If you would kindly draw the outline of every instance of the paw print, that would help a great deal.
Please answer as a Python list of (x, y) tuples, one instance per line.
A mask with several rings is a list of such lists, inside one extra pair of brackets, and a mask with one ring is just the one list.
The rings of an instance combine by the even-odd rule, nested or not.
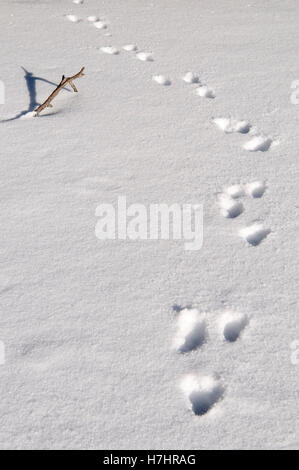
[(191, 72), (187, 72), (182, 78), (184, 82), (191, 85), (194, 84), (196, 85), (195, 92), (196, 95), (202, 98), (206, 98), (213, 99), (216, 97), (215, 93), (213, 89), (207, 85), (201, 82), (201, 81), (198, 74)]
[[(255, 181), (244, 185), (240, 184), (235, 184), (228, 187), (218, 196), (218, 203), (221, 215), (226, 218), (234, 219), (241, 215), (245, 211), (243, 200), (247, 197), (251, 197), (255, 199), (261, 198), (264, 194), (266, 190), (266, 184), (262, 181)], [(262, 240), (266, 238), (271, 231), (270, 229), (265, 227), (261, 222), (255, 222), (239, 230), (239, 235), (252, 246), (256, 246), (260, 244)]]
[[(225, 397), (225, 387), (219, 375), (215, 373), (211, 374), (187, 374), (181, 379), (180, 387), (185, 397), (188, 408), (197, 416), (201, 416), (207, 413), (218, 403)], [(205, 315), (201, 314), (196, 308), (175, 309), (178, 311), (176, 327), (176, 332), (173, 342), (173, 346), (178, 354), (197, 354), (199, 349), (208, 344), (209, 339), (208, 332), (208, 325)], [(248, 323), (248, 319), (246, 315), (230, 311), (222, 314), (219, 321), (219, 327), (223, 341), (231, 344), (236, 342), (241, 336)]]
[(247, 121), (230, 118), (222, 118), (213, 118), (214, 124), (222, 131), (226, 134), (238, 133), (245, 134), (249, 133), (251, 137), (248, 141), (244, 143), (243, 148), (250, 152), (258, 152), (256, 151), (264, 152), (268, 151), (271, 147), (279, 145), (279, 140), (273, 140), (271, 137), (267, 136), (260, 132)]

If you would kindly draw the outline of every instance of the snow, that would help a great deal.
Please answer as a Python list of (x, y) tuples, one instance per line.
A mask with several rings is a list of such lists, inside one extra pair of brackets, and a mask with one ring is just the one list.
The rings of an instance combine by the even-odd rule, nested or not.
[[(5, 363), (1, 363), (0, 443), (2, 448), (199, 449), (298, 448), (298, 366), (292, 346), (299, 337), (298, 310), (298, 107), (290, 101), (292, 82), (298, 78), (299, 3), (295, 0), (237, 0), (177, 0), (151, 1), (87, 0), (77, 5), (70, 0), (1, 1), (1, 80), (5, 86), (5, 103), (1, 105), (1, 241), (2, 267), (0, 276), (1, 320), (0, 340), (5, 346)], [(186, 251), (183, 240), (100, 240), (95, 236), (96, 208), (101, 204), (116, 204), (119, 196), (125, 196), (129, 204), (203, 204), (204, 240), (200, 251)], [(63, 77), (77, 73), (85, 65), (85, 76), (76, 80), (77, 94), (68, 85), (38, 117), (33, 110), (48, 97)], [(108, 28), (96, 30), (87, 19), (90, 15), (101, 19)], [(203, 85), (214, 91), (214, 99), (198, 96), (196, 90)], [(162, 75), (172, 82), (169, 86), (160, 86), (151, 78)], [(240, 132), (239, 122), (247, 123), (248, 133)], [(196, 310), (192, 321), (178, 320)], [(214, 120), (224, 119), (220, 130)], [(68, 14), (81, 21), (69, 21)]]

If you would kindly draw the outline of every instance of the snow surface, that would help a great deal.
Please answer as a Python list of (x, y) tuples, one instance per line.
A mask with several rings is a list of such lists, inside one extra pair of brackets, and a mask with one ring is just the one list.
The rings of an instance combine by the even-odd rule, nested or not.
[[(1, 227), (2, 267), (0, 277), (1, 309), (0, 339), (5, 345), (5, 364), (1, 364), (0, 441), (1, 448), (198, 449), (299, 448), (298, 418), (299, 366), (292, 363), (290, 343), (299, 339), (298, 310), (298, 172), (298, 107), (290, 102), (291, 81), (298, 79), (299, 4), (297, 0), (174, 0), (154, 1), (86, 0), (77, 4), (70, 0), (1, 1), (1, 76), (6, 92), (5, 104), (1, 104)], [(96, 239), (95, 234), (95, 208), (102, 203), (116, 204), (119, 195), (126, 196), (129, 203), (204, 204), (204, 244), (200, 251), (184, 251), (182, 240), (129, 241)], [(34, 118), (36, 104), (44, 101), (64, 75), (75, 74), (85, 65), (85, 76), (76, 80), (77, 94), (67, 87), (53, 100), (53, 106)], [(180, 326), (181, 347), (173, 348), (179, 315), (190, 310), (196, 313)], [(158, 86), (151, 77), (163, 77), (170, 81), (169, 87)], [(91, 16), (107, 28), (90, 27)], [(195, 342), (182, 347), (186, 331)], [(223, 195), (230, 186), (248, 188), (248, 192), (231, 190)], [(197, 94), (213, 93), (213, 99), (199, 99)], [(223, 118), (221, 133), (213, 120)], [(237, 124), (246, 122), (246, 135)], [(207, 87), (195, 93), (197, 86)]]

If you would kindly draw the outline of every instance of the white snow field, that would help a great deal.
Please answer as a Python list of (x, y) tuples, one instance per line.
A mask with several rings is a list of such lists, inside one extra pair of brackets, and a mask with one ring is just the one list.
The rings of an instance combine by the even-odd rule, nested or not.
[[(299, 106), (291, 103), (292, 83), (299, 78), (299, 2), (295, 0), (83, 0), (0, 0), (0, 81), (6, 97), (0, 101), (1, 165), (1, 266), (0, 283), (1, 314), (0, 335), (2, 353), (0, 368), (0, 448), (17, 449), (299, 449), (299, 355), (296, 346), (299, 339), (298, 305), (299, 201), (298, 196)], [(204, 238), (201, 250), (186, 251), (182, 240), (100, 240), (95, 236), (96, 208), (103, 203), (117, 205), (118, 196), (126, 196), (128, 203), (204, 204)], [(54, 89), (64, 75), (75, 75), (85, 65), (85, 76), (76, 80), (77, 94), (68, 85), (37, 118), (33, 111)]]

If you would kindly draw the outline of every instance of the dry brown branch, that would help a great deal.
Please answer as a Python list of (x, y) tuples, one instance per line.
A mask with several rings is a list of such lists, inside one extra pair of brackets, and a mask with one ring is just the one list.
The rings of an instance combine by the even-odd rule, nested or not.
[(43, 104), (42, 104), (35, 109), (36, 116), (38, 116), (42, 110), (43, 111), (46, 107), (52, 107), (54, 106), (50, 103), (59, 92), (68, 83), (70, 84), (74, 92), (79, 92), (73, 82), (73, 80), (74, 80), (83, 76), (84, 76), (84, 71), (85, 67), (82, 67), (80, 71), (78, 73), (71, 77), (65, 77), (63, 74), (61, 81), (54, 91), (53, 91)]

